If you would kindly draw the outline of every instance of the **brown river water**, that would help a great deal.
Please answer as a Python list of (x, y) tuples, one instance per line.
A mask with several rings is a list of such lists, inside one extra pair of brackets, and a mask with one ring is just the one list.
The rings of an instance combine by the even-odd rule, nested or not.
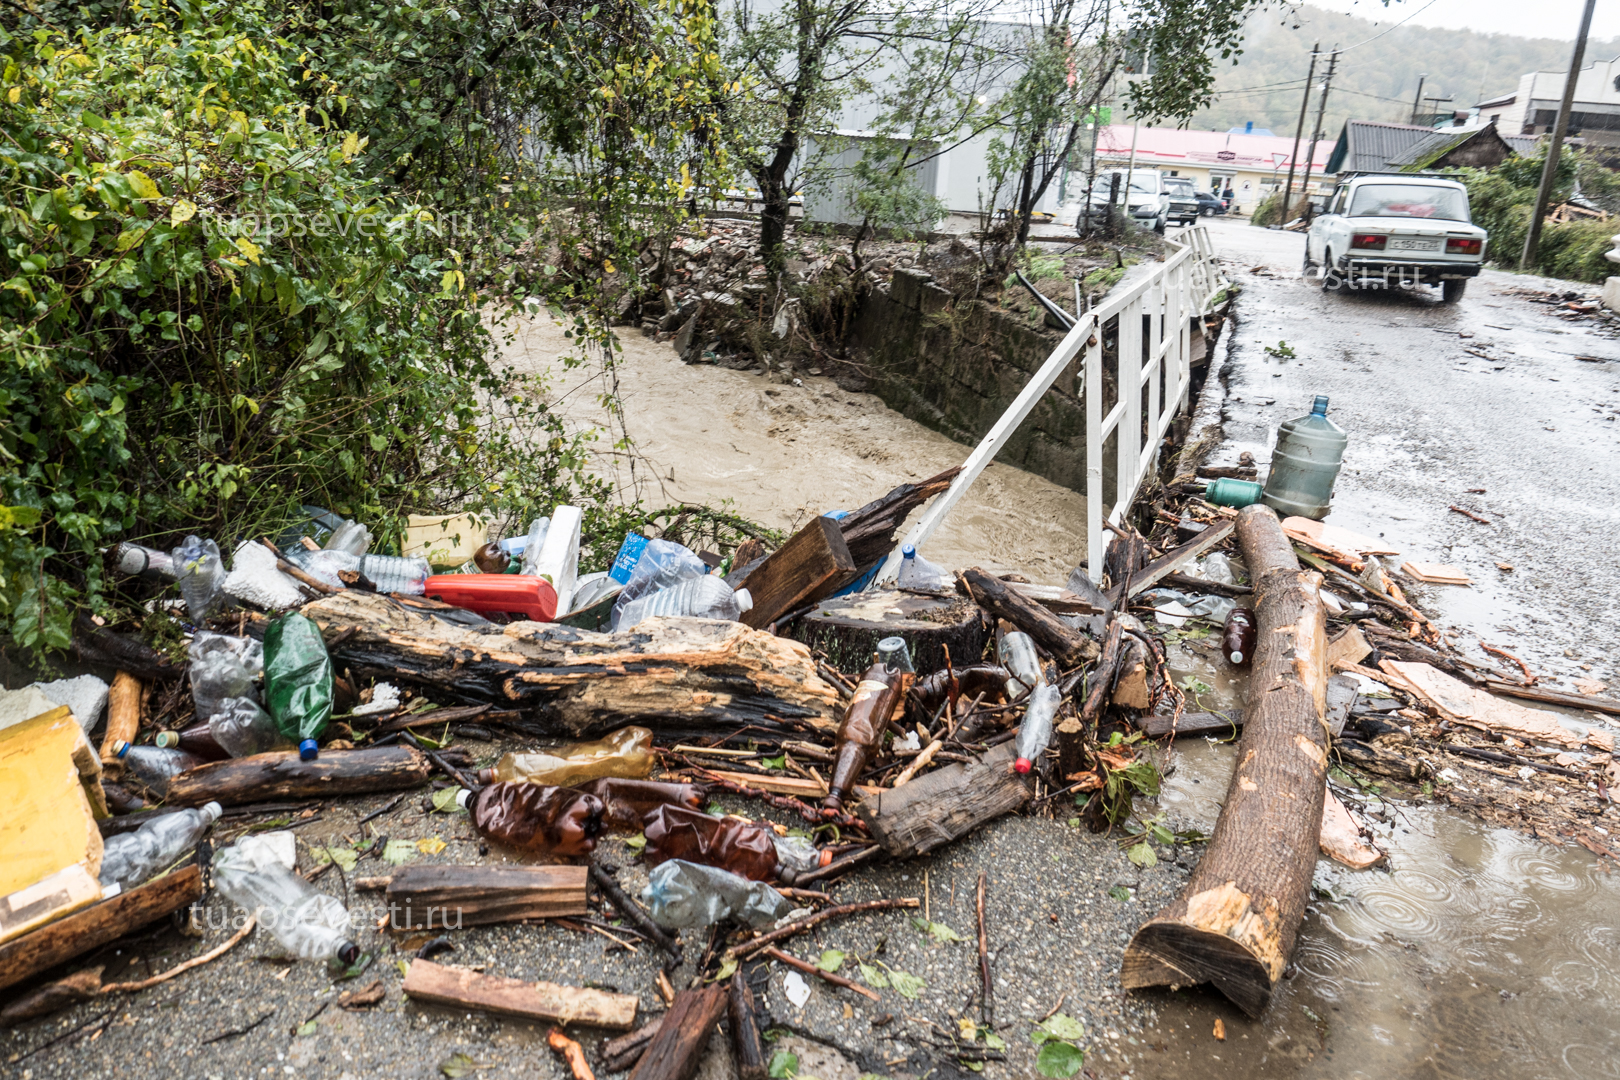
[[(1592, 855), (1577, 847), (1559, 848), (1443, 810), (1362, 793), (1354, 795), (1388, 860), (1375, 869), (1356, 873), (1322, 858), (1291, 970), (1262, 1019), (1252, 1022), (1209, 989), (1148, 993), (1158, 1011), (1158, 1025), (1088, 1047), (1088, 1066), (1096, 1077), (1469, 1078), (1620, 1077), (1620, 887)], [(853, 508), (901, 483), (924, 478), (961, 461), (970, 450), (887, 409), (872, 395), (846, 393), (827, 378), (804, 377), (802, 387), (767, 376), (681, 363), (669, 346), (626, 332), (619, 388), (637, 451), (635, 482), (650, 507), (688, 499), (721, 505), (768, 525), (791, 530), (826, 509)], [(1083, 498), (1020, 470), (992, 464), (922, 553), (938, 563), (1020, 571), (1036, 582), (1061, 583), (1084, 551)], [(1212, 828), (1232, 767), (1231, 746), (1193, 738), (1177, 743), (1160, 804), (1176, 827)], [(525, 324), (507, 355), (520, 370), (551, 373), (553, 396), (570, 424), (601, 425), (601, 380), (556, 363), (570, 344), (547, 319)], [(1246, 686), (1200, 654), (1172, 645), (1172, 670), (1212, 685), (1200, 704), (1220, 709), (1239, 702)], [(594, 467), (625, 482), (631, 478), (630, 462), (603, 437)], [(1604, 826), (1620, 829), (1612, 810)]]

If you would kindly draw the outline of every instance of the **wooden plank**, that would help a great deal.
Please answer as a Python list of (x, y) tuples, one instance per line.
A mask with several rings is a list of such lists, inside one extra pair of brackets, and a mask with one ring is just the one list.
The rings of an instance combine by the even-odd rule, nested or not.
[(1067, 615), (1087, 615), (1102, 614), (1103, 610), (1067, 588), (1032, 583), (1006, 582), (1008, 587), (1028, 600), (1058, 614)]
[(398, 869), (392, 876), (385, 892), (393, 930), (450, 928), (562, 916), (586, 915), (586, 888), (588, 869), (584, 866), (415, 865)]
[(1492, 693), (1577, 709), (1591, 710), (1620, 716), (1620, 701), (1606, 696), (1572, 694), (1535, 688), (1529, 688), (1498, 680), (1487, 680), (1486, 688)]
[(1368, 868), (1384, 858), (1384, 853), (1362, 840), (1360, 828), (1350, 811), (1329, 789), (1326, 794), (1319, 846), (1322, 853), (1350, 868), (1359, 870)]
[(925, 853), (968, 833), (979, 825), (1020, 807), (1031, 796), (1030, 779), (1013, 771), (1017, 745), (1011, 740), (994, 747), (972, 763), (955, 763), (917, 778), (898, 790), (889, 790), (865, 798), (855, 810), (889, 854), (902, 858)]
[(689, 1080), (696, 1072), (714, 1030), (726, 1008), (727, 998), (726, 989), (717, 985), (677, 993), (657, 1032), (650, 1041), (630, 1076), (630, 1080)]
[(782, 616), (829, 595), (855, 579), (858, 573), (837, 521), (819, 515), (769, 556), (742, 581), (740, 587), (749, 589), (754, 607), (741, 615), (741, 621), (756, 629), (765, 628)]
[(1154, 714), (1141, 717), (1137, 722), (1138, 729), (1147, 737), (1156, 739), (1170, 736), (1173, 726), (1176, 737), (1193, 736), (1235, 737), (1241, 730), (1243, 722), (1243, 710), (1234, 708), (1225, 712), (1197, 712), (1183, 713), (1179, 721), (1172, 725), (1173, 715)]
[[(809, 779), (773, 776), (755, 773), (736, 771), (706, 770), (711, 774), (733, 783), (753, 787), (773, 794), (790, 795), (810, 801), (818, 801), (828, 793), (826, 785)], [(887, 789), (872, 785), (858, 784), (855, 789), (867, 798)]]
[(1318, 550), (1341, 557), (1349, 561), (1358, 561), (1362, 555), (1394, 555), (1400, 552), (1381, 540), (1377, 540), (1338, 526), (1297, 516), (1282, 519), (1281, 526), (1286, 535)]
[(1470, 686), (1425, 663), (1384, 660), (1379, 666), (1404, 681), (1413, 693), (1449, 721), (1478, 729), (1510, 735), (1530, 741), (1574, 749), (1582, 745), (1582, 735), (1559, 723), (1553, 714), (1501, 700), (1483, 689)]
[(201, 868), (192, 865), (52, 922), (0, 947), (0, 990), (9, 987), (35, 974), (94, 949), (157, 920), (203, 897)]
[(580, 1024), (617, 1030), (628, 1030), (634, 1026), (639, 999), (632, 995), (482, 974), (469, 969), (412, 959), (402, 988), (409, 997), (428, 1003), (562, 1024)]
[[(1224, 520), (1220, 523), (1209, 526), (1192, 539), (1168, 552), (1130, 575), (1128, 597), (1133, 597), (1156, 584), (1163, 578), (1222, 541), (1232, 533), (1235, 521)], [(1110, 597), (1114, 596), (1117, 590), (1110, 590)]]
[(1327, 642), (1326, 650), (1326, 661), (1330, 671), (1336, 671), (1347, 665), (1352, 666), (1359, 665), (1361, 661), (1371, 653), (1372, 647), (1359, 627), (1352, 625)]
[(426, 780), (430, 770), (428, 759), (420, 752), (408, 746), (389, 746), (355, 750), (323, 751), (315, 761), (302, 761), (297, 751), (279, 751), (206, 764), (170, 778), (166, 795), (171, 804), (194, 806), (213, 801), (233, 805), (293, 797), (321, 797), (381, 792), (417, 786)]
[(1408, 560), (1402, 564), (1402, 571), (1420, 582), (1436, 584), (1471, 585), (1471, 580), (1459, 570), (1449, 565)]

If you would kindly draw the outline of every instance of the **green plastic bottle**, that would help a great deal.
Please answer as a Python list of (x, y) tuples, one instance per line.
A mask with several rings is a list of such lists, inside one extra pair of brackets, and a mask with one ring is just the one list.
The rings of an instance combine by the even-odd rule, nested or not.
[(1329, 397), (1317, 395), (1310, 414), (1280, 424), (1262, 500), (1282, 517), (1298, 516), (1319, 520), (1328, 515), (1334, 485), (1348, 441), (1348, 435), (1327, 417)]
[(321, 632), (314, 621), (302, 615), (290, 614), (273, 621), (266, 630), (264, 641), (265, 700), (278, 731), (287, 739), (297, 743), (301, 760), (315, 760), (318, 753), (317, 740), (324, 731), (331, 715), (333, 700), (333, 669)]

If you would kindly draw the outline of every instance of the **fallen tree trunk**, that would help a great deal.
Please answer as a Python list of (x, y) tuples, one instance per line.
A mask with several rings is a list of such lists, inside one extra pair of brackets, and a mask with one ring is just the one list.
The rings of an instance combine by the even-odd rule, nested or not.
[(1183, 986), (1211, 982), (1252, 1017), (1263, 1011), (1288, 962), (1308, 894), (1320, 838), (1326, 775), (1324, 624), (1319, 575), (1302, 571), (1273, 511), (1258, 505), (1243, 509), (1238, 524), (1239, 545), (1256, 586), (1257, 647), (1237, 765), (1210, 844), (1180, 897), (1139, 929), (1123, 956), (1120, 981), (1128, 989), (1162, 985)]
[(238, 805), (274, 799), (364, 794), (414, 787), (426, 781), (430, 771), (429, 760), (416, 749), (398, 745), (357, 750), (325, 750), (315, 761), (302, 761), (297, 751), (272, 752), (202, 765), (170, 778), (167, 785), (167, 801), (173, 804), (192, 807), (216, 800), (223, 805)]
[(1008, 620), (1027, 634), (1066, 668), (1097, 659), (1101, 648), (1089, 637), (1065, 623), (1055, 614), (998, 579), (975, 567), (964, 571), (962, 575), (974, 600), (991, 615)]
[(664, 730), (729, 731), (748, 724), (772, 730), (835, 730), (842, 714), (837, 690), (820, 678), (807, 647), (730, 621), (657, 617), (616, 635), (522, 621), (504, 626), (457, 626), (382, 595), (348, 590), (306, 605), (302, 612), (320, 624), (333, 659), (361, 678), (372, 677), (418, 688), (437, 698), (543, 710), (560, 734), (583, 735), (641, 722)]

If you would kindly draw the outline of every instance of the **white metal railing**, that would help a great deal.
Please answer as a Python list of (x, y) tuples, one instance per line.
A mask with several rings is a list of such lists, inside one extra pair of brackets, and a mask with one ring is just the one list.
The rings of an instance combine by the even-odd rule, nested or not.
[[(1197, 225), (1176, 237), (1179, 249), (1137, 281), (1082, 316), (965, 461), (949, 489), (933, 500), (902, 543), (921, 547), (1049, 389), (1077, 357), (1084, 365), (1084, 386), (1088, 568), (1094, 580), (1100, 578), (1106, 538), (1104, 519), (1115, 526), (1123, 519), (1144, 479), (1157, 467), (1160, 446), (1177, 414), (1186, 405), (1189, 390), (1193, 316), (1207, 314), (1214, 299), (1227, 285), (1216, 262), (1207, 230)], [(1114, 334), (1115, 385), (1112, 405), (1103, 413), (1108, 390), (1106, 337)], [(1105, 500), (1104, 467), (1112, 437), (1115, 468), (1113, 498)], [(897, 547), (873, 582), (893, 581), (902, 555)]]

